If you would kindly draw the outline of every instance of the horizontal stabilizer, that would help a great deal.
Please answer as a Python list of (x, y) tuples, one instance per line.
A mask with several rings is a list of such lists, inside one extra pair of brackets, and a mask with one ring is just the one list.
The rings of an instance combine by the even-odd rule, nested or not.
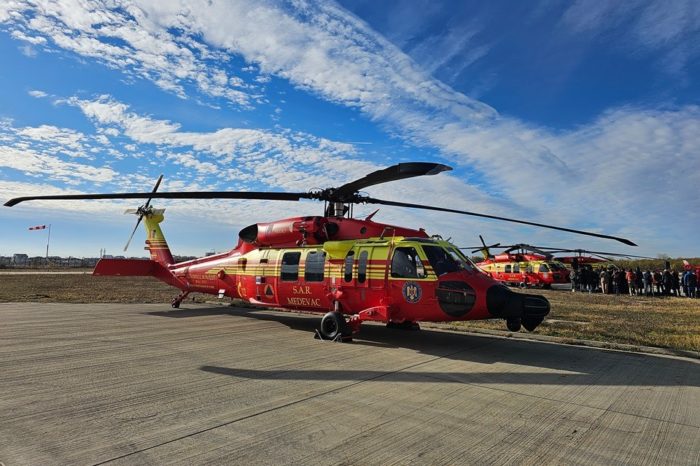
[(92, 275), (101, 276), (155, 276), (164, 268), (155, 261), (151, 260), (125, 259), (101, 259), (97, 264)]

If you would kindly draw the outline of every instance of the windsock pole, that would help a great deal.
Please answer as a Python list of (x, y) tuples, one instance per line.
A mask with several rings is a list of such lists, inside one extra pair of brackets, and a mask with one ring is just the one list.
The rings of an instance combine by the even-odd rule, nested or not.
[(49, 224), (48, 227), (48, 232), (46, 250), (46, 258), (48, 264), (49, 251), (49, 247), (51, 232), (51, 224)]

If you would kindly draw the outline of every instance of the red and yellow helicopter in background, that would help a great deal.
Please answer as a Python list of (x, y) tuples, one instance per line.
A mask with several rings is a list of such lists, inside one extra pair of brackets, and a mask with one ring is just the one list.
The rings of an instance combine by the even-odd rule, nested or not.
[[(564, 285), (570, 283), (570, 271), (568, 266), (577, 271), (580, 267), (598, 263), (611, 262), (613, 257), (649, 259), (649, 257), (579, 249), (554, 248), (550, 247), (534, 246), (522, 243), (513, 245), (503, 246), (498, 243), (487, 246), (484, 241), (483, 237), (479, 235), (482, 246), (459, 249), (471, 249), (472, 254), (480, 251), (484, 257), (483, 261), (477, 262), (476, 266), (497, 281), (510, 285), (525, 287), (531, 287), (550, 288), (554, 285)], [(491, 249), (505, 249), (500, 253), (495, 255), (491, 254)], [(558, 256), (563, 253), (572, 253), (574, 255)]]
[[(570, 283), (569, 271), (563, 263), (553, 258), (552, 254), (547, 253), (539, 248), (525, 244), (502, 246), (498, 243), (488, 246), (484, 242), (483, 237), (479, 235), (483, 247), (472, 249), (471, 253), (482, 252), (484, 260), (476, 263), (477, 267), (495, 280), (510, 285), (515, 285), (523, 287), (531, 287), (550, 288), (554, 285)], [(495, 248), (505, 248), (503, 252), (495, 255), (491, 254), (490, 250)]]
[[(609, 239), (636, 245), (627, 239), (521, 220), (446, 208), (378, 199), (360, 194), (360, 190), (373, 185), (413, 177), (437, 174), (452, 168), (438, 163), (413, 162), (394, 165), (338, 187), (308, 192), (254, 192), (244, 191), (157, 192), (162, 175), (151, 192), (33, 196), (10, 199), (5, 205), (12, 206), (24, 201), (43, 199), (147, 199), (144, 205), (132, 211), (138, 218), (129, 242), (142, 220), (147, 233), (146, 245), (151, 259), (101, 259), (94, 270), (93, 275), (152, 276), (181, 290), (171, 305), (176, 308), (189, 293), (196, 292), (241, 299), (258, 306), (323, 313), (319, 332), (325, 339), (349, 339), (365, 320), (412, 328), (422, 321), (434, 322), (499, 318), (504, 319), (510, 331), (518, 331), (521, 325), (532, 332), (550, 311), (549, 302), (542, 296), (516, 293), (479, 271), (457, 247), (437, 236), (429, 236), (424, 229), (407, 228), (374, 222), (371, 215), (364, 219), (352, 218), (354, 204), (371, 204), (405, 207), (483, 217)], [(240, 231), (238, 244), (229, 252), (176, 264), (160, 227), (164, 210), (151, 207), (151, 199), (239, 199), (297, 201), (307, 199), (324, 201), (324, 215), (289, 218), (274, 222), (253, 224)]]

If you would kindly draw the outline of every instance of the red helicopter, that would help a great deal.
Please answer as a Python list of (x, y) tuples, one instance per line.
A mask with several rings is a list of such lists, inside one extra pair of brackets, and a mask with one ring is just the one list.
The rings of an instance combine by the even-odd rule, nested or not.
[[(357, 219), (352, 217), (353, 204), (373, 204), (414, 208), (483, 217), (616, 240), (631, 245), (636, 245), (627, 239), (555, 226), (460, 210), (379, 199), (360, 194), (360, 190), (373, 185), (418, 176), (437, 174), (452, 168), (441, 164), (421, 162), (395, 164), (339, 187), (307, 192), (241, 192), (237, 191), (157, 192), (162, 175), (151, 192), (33, 196), (10, 199), (5, 205), (12, 206), (24, 201), (42, 199), (148, 199), (143, 206), (131, 211), (139, 217), (129, 242), (142, 220), (147, 231), (146, 248), (150, 253), (150, 260), (126, 259), (101, 259), (94, 270), (93, 275), (152, 276), (181, 290), (171, 305), (176, 308), (189, 293), (196, 292), (241, 299), (259, 306), (323, 313), (319, 332), (322, 338), (334, 340), (350, 339), (364, 321), (377, 321), (404, 328), (416, 328), (419, 321), (447, 321), (503, 318), (512, 332), (522, 327), (533, 331), (550, 311), (549, 302), (542, 296), (516, 293), (481, 272), (452, 244), (422, 230), (376, 223), (371, 218)], [(291, 218), (269, 223), (257, 223), (240, 230), (238, 245), (229, 252), (176, 264), (160, 227), (164, 210), (151, 207), (151, 200), (156, 198), (175, 199), (244, 199), (294, 201), (308, 199), (324, 201), (324, 215)]]
[[(584, 249), (571, 249), (543, 247), (538, 248), (552, 255), (557, 255), (556, 260), (566, 264), (577, 270), (579, 266), (596, 264), (615, 261), (614, 258), (635, 259), (654, 259), (650, 257), (626, 254), (586, 250)], [(574, 253), (566, 256), (557, 256), (562, 253)]]
[[(472, 253), (481, 252), (484, 257), (483, 261), (476, 263), (477, 267), (494, 279), (505, 284), (526, 287), (532, 287), (551, 288), (553, 284), (570, 284), (569, 272), (563, 263), (554, 258), (552, 254), (544, 251), (540, 248), (522, 243), (508, 246), (502, 246), (498, 243), (488, 246), (484, 242), (483, 237), (479, 235), (483, 246), (472, 249)], [(492, 255), (490, 250), (496, 248), (506, 248), (501, 254)]]

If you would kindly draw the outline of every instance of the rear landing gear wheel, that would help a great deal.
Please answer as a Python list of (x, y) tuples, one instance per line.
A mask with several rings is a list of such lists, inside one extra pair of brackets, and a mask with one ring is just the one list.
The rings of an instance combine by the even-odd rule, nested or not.
[(518, 332), (521, 328), (521, 319), (519, 318), (508, 318), (506, 321), (507, 326), (508, 330), (512, 331), (513, 332)]
[(543, 320), (542, 318), (526, 318), (522, 320), (522, 324), (525, 329), (531, 332), (535, 330), (539, 324), (541, 324)]
[(326, 313), (321, 320), (320, 328), (319, 331), (322, 337), (327, 340), (335, 340), (347, 338), (351, 335), (351, 331), (345, 320), (345, 319), (342, 313), (335, 311)]

